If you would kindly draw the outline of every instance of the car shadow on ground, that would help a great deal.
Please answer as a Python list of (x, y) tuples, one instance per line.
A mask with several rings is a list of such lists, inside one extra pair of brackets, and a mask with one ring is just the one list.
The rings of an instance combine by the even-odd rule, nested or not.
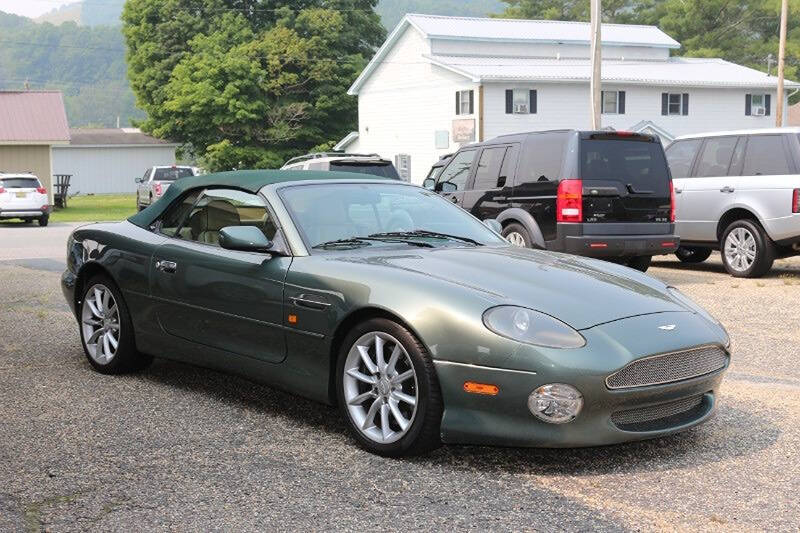
[[(446, 445), (429, 455), (404, 459), (420, 466), (446, 467), (458, 470), (543, 475), (594, 475), (648, 471), (661, 471), (695, 467), (754, 454), (773, 445), (780, 435), (780, 429), (769, 420), (748, 411), (746, 407), (734, 404), (730, 398), (723, 398), (715, 416), (707, 423), (682, 433), (657, 439), (600, 447), (569, 449), (511, 448), (484, 446)], [(341, 437), (343, 445), (356, 447), (337, 409), (292, 395), (242, 378), (178, 362), (156, 359), (148, 370), (139, 374), (140, 378), (198, 393), (206, 394), (216, 400), (243, 409), (291, 419), (294, 424)]]

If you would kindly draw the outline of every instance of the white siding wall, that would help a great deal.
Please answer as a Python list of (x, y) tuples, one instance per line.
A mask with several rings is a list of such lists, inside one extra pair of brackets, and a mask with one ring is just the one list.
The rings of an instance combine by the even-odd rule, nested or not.
[[(776, 92), (772, 90), (771, 115), (763, 117), (745, 116), (745, 94), (766, 91), (738, 89), (687, 89), (664, 87), (624, 86), (607, 84), (603, 86), (603, 90), (626, 90), (626, 109), (624, 115), (602, 115), (602, 125), (622, 130), (627, 129), (643, 120), (649, 120), (676, 136), (686, 134), (717, 130), (773, 127), (775, 122)], [(485, 138), (489, 139), (501, 134), (561, 128), (589, 129), (590, 125), (589, 84), (555, 84), (488, 84), (484, 85), (485, 103)], [(511, 88), (537, 89), (538, 114), (521, 115), (505, 114), (505, 90)], [(689, 116), (661, 116), (661, 92), (689, 93)]]
[[(563, 58), (590, 58), (590, 47), (585, 45), (520, 43), (510, 42), (496, 42), (436, 39), (434, 37), (431, 41), (431, 53), (435, 55), (465, 55), (488, 56), (521, 57), (538, 57), (555, 58), (558, 53)], [(669, 49), (665, 48), (626, 46), (604, 46), (602, 50), (603, 57), (611, 59), (617, 58), (666, 60), (669, 56)]]
[[(435, 132), (440, 129), (451, 132), (453, 118), (474, 118), (476, 122), (476, 137), (479, 128), (478, 115), (478, 85), (444, 69), (430, 65), (421, 55), (429, 53), (428, 43), (414, 28), (408, 28), (359, 93), (359, 139), (346, 148), (348, 152), (375, 152), (392, 161), (397, 153), (411, 154), (411, 177), (413, 183), (421, 183), (433, 163), (443, 154), (455, 151), (459, 145), (453, 143), (451, 133), (449, 149), (435, 150)], [(460, 89), (474, 89), (474, 115), (455, 115), (455, 92)]]
[(70, 146), (54, 147), (52, 151), (53, 157), (53, 174), (72, 174), (69, 192), (83, 194), (92, 193), (96, 194), (109, 193), (132, 193), (136, 191), (134, 179), (143, 175), (147, 167), (158, 165), (170, 165), (175, 163), (175, 146), (144, 146), (90, 147)]

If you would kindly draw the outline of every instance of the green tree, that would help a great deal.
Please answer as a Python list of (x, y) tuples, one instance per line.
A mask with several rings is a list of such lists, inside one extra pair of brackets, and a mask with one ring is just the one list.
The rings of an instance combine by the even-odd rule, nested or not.
[[(497, 16), (504, 18), (562, 20), (569, 21), (589, 21), (590, 2), (586, 0), (503, 0), (507, 5), (506, 9)], [(657, 0), (603, 0), (601, 7), (604, 22), (613, 22), (618, 23), (633, 22), (640, 17), (640, 12), (650, 9)]]
[(376, 0), (310, 0), (289, 2), (244, 0), (129, 0), (123, 13), (124, 33), (128, 46), (129, 77), (139, 106), (149, 114), (141, 127), (157, 136), (170, 138), (190, 146), (204, 158), (205, 165), (213, 170), (247, 166), (276, 167), (288, 157), (346, 135), (356, 125), (356, 100), (346, 95), (346, 90), (365, 65), (367, 59), (386, 36), (374, 9)]

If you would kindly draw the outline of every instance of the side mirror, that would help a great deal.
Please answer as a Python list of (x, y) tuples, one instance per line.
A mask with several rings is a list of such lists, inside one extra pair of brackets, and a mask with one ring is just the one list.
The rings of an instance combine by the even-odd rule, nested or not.
[(259, 229), (254, 226), (230, 226), (222, 228), (219, 232), (219, 243), (222, 248), (241, 251), (262, 252), (269, 251), (273, 243)]
[(485, 225), (490, 229), (499, 234), (501, 234), (503, 229), (501, 223), (496, 220), (497, 219), (487, 219), (483, 220), (484, 225)]
[(134, 179), (135, 183), (142, 183), (142, 179), (141, 177), (137, 177)]
[(433, 178), (426, 178), (423, 182), (422, 186), (426, 189), (430, 190), (434, 190), (435, 184), (435, 179)]
[(441, 182), (438, 184), (440, 192), (448, 193), (452, 193), (457, 191), (458, 189), (457, 185), (456, 185), (451, 182)]

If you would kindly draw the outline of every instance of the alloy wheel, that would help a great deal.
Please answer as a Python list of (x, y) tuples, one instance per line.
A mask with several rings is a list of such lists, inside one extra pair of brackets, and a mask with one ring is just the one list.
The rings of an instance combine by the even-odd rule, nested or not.
[(376, 331), (364, 334), (353, 344), (346, 358), (342, 377), (344, 397), (349, 415), (361, 434), (378, 444), (388, 444), (398, 441), (408, 432), (414, 420), (419, 400), (417, 377), (409, 354), (399, 341), (387, 333)]
[(741, 227), (737, 227), (730, 231), (727, 235), (724, 246), (724, 251), (727, 262), (731, 268), (739, 272), (747, 271), (753, 264), (756, 258), (757, 248), (756, 240), (753, 235), (747, 228)]
[(116, 354), (120, 339), (120, 322), (118, 305), (110, 289), (103, 284), (94, 284), (86, 293), (82, 304), (81, 321), (84, 342), (87, 352), (94, 361), (103, 365), (109, 364)]
[(506, 237), (506, 240), (511, 244), (518, 247), (526, 247), (525, 239), (520, 233), (511, 231)]

